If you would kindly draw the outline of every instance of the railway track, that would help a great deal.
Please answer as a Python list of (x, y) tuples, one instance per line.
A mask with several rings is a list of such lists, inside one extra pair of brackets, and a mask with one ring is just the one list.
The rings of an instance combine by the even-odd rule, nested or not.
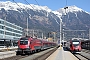
[(83, 50), (79, 53), (75, 53), (74, 55), (80, 60), (90, 60), (90, 50), (81, 49)]
[(90, 50), (82, 49), (82, 53), (83, 52), (90, 54)]
[(22, 56), (18, 55), (20, 56), (13, 56), (8, 58), (2, 59), (0, 59), (1, 60), (18, 60), (22, 58), (29, 57), (25, 55), (26, 56)]
[(57, 48), (52, 48), (50, 49), (38, 52), (28, 55), (22, 55), (14, 56), (2, 59), (0, 59), (1, 60), (44, 60), (51, 54), (55, 51), (56, 51)]
[[(82, 51), (78, 53), (71, 53), (80, 60), (90, 60), (90, 50), (82, 49)], [(70, 51), (67, 49), (66, 49), (66, 50)]]
[(79, 54), (74, 54), (75, 58), (76, 57), (80, 60), (90, 60), (88, 58), (78, 53)]
[(50, 56), (51, 54), (57, 50), (57, 48), (56, 48), (52, 50), (51, 50), (40, 56), (32, 60), (44, 60)]

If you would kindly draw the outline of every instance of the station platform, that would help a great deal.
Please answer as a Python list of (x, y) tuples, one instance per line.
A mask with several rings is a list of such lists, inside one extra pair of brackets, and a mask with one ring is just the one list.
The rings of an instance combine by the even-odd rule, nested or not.
[(0, 52), (8, 51), (17, 50), (18, 46), (13, 46), (9, 47), (8, 48), (6, 47), (0, 48)]
[(8, 58), (9, 57), (17, 55), (16, 54), (16, 52), (14, 51), (6, 51), (4, 52), (0, 52), (0, 59)]
[(80, 60), (76, 58), (71, 52), (67, 51), (62, 47), (59, 47), (54, 53), (49, 56), (46, 60)]

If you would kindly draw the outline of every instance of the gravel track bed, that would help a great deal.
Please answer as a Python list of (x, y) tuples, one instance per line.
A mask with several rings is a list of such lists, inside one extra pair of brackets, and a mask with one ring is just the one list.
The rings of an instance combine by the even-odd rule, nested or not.
[(56, 48), (52, 50), (51, 50), (44, 54), (32, 60), (44, 60), (50, 56), (51, 54), (57, 50), (57, 48)]
[[(27, 55), (23, 55), (13, 56), (8, 58), (0, 59), (0, 60), (42, 60), (46, 59), (49, 55), (53, 53), (57, 48), (50, 48), (52, 49), (48, 49), (43, 51), (37, 52), (33, 54)], [(28, 59), (28, 58), (29, 58), (30, 59)]]
[(83, 50), (79, 53), (75, 53), (74, 55), (80, 60), (90, 60), (90, 50), (81, 49)]
[(90, 60), (84, 56), (80, 54), (74, 54), (74, 56), (78, 58), (80, 60)]
[(0, 59), (1, 60), (19, 60), (19, 59), (27, 57), (28, 56), (22, 56), (18, 55), (20, 56), (15, 56), (3, 59)]

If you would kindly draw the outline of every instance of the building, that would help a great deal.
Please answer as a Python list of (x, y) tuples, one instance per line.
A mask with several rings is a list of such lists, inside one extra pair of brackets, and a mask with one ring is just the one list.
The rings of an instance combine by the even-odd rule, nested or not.
[(15, 23), (11, 23), (5, 20), (1, 19), (0, 20), (0, 38), (11, 39), (18, 39), (22, 36), (23, 30), (23, 28), (14, 24)]
[(23, 29), (24, 33), (23, 32), (23, 36), (29, 35), (28, 36), (34, 37), (38, 37), (38, 38), (42, 37), (42, 33), (41, 35), (42, 31), (43, 30), (35, 29), (28, 29), (28, 31), (27, 33), (27, 29)]

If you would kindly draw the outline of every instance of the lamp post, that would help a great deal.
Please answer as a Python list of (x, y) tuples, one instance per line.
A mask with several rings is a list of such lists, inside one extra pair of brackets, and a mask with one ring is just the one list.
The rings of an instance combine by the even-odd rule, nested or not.
[(68, 9), (68, 7), (64, 7), (65, 11), (65, 16), (66, 14), (66, 9)]
[[(65, 17), (66, 15), (66, 9), (68, 9), (68, 7), (64, 7), (65, 11)], [(64, 46), (64, 32), (63, 33), (63, 48)], [(62, 30), (64, 31), (64, 29)], [(66, 0), (66, 1), (67, 1), (68, 0)]]
[(62, 35), (62, 19), (60, 17), (60, 49), (61, 47), (61, 41), (62, 37), (61, 39)]

